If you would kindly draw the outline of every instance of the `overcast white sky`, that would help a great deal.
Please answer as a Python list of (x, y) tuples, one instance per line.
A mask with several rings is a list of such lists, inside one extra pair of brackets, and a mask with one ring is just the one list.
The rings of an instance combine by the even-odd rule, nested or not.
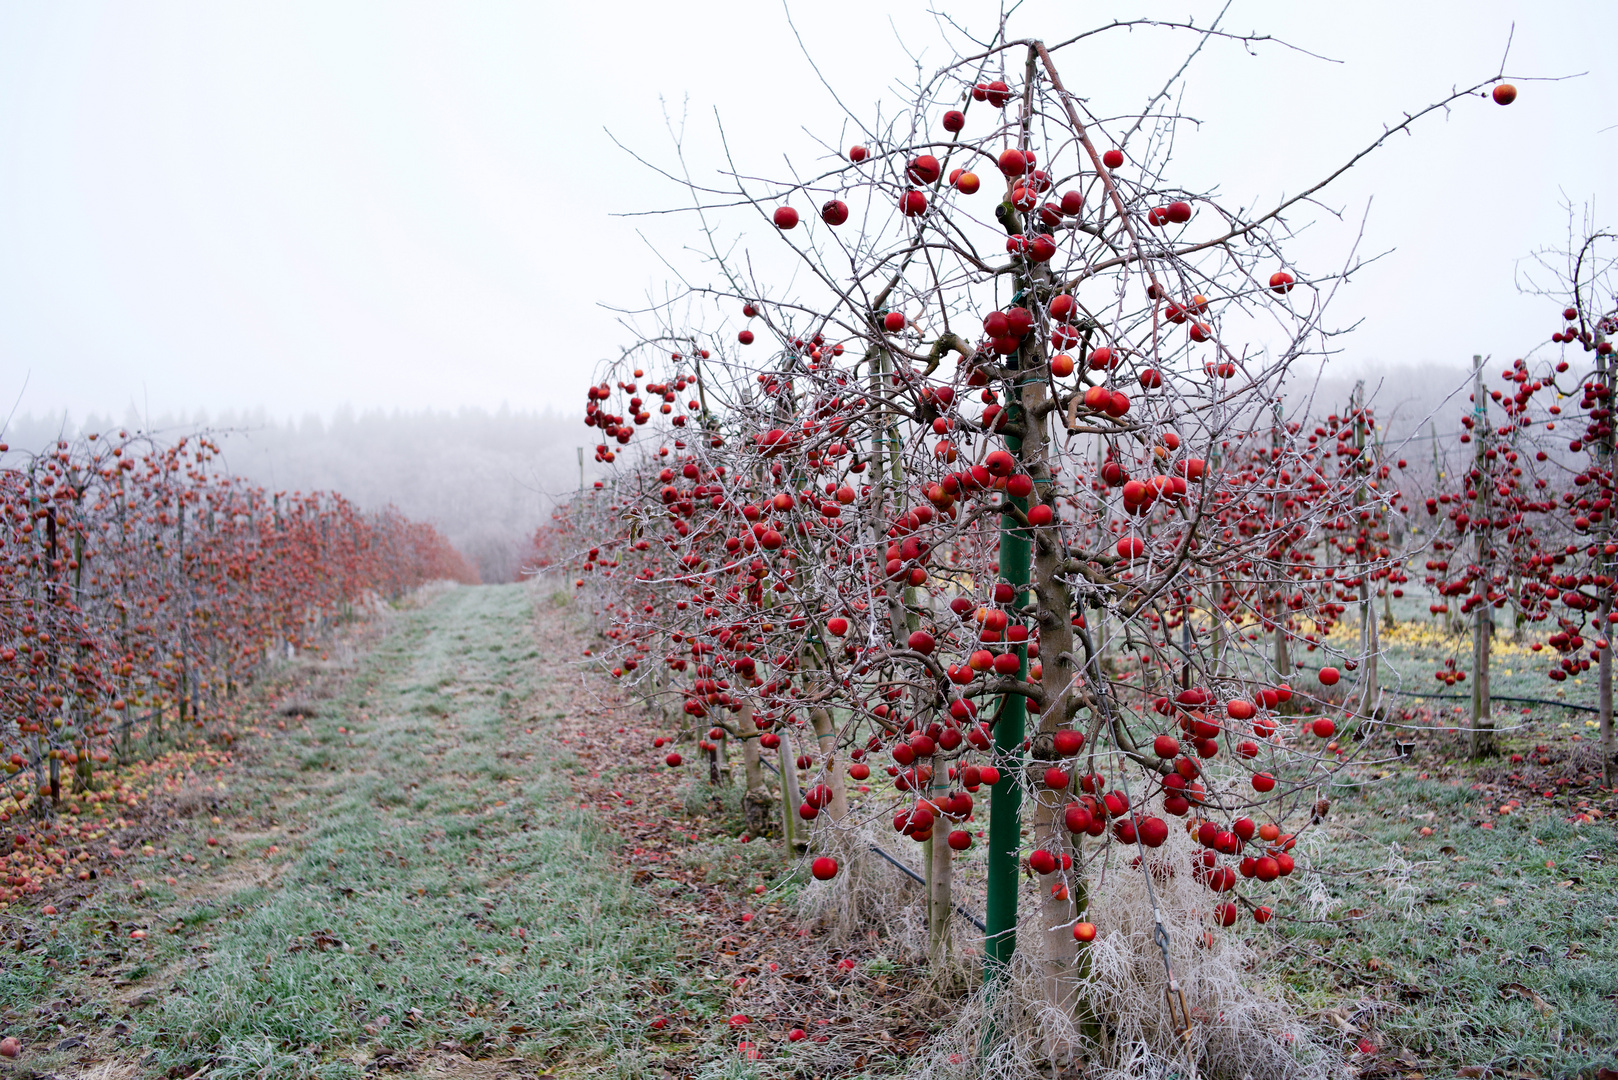
[[(677, 204), (678, 192), (613, 146), (603, 128), (658, 161), (669, 161), (659, 98), (691, 107), (693, 158), (714, 168), (713, 109), (742, 159), (779, 174), (783, 154), (810, 161), (809, 131), (836, 140), (843, 118), (805, 62), (777, 3), (609, 3), (10, 3), (0, 9), (0, 418), (28, 379), (23, 412), (263, 408), (282, 416), (353, 407), (580, 407), (590, 365), (623, 339), (601, 302), (632, 303), (668, 275), (636, 229), (677, 258), (686, 222), (610, 215)], [(1210, 47), (1193, 68), (1183, 110), (1206, 121), (1181, 139), (1178, 175), (1246, 202), (1300, 189), (1410, 109), (1493, 74), (1515, 19), (1509, 76), (1589, 75), (1561, 83), (1526, 82), (1511, 108), (1473, 101), (1401, 138), (1328, 195), (1352, 227), (1326, 222), (1303, 242), (1304, 255), (1339, 264), (1369, 204), (1364, 251), (1396, 250), (1355, 278), (1336, 309), (1339, 324), (1364, 318), (1343, 362), (1389, 365), (1520, 353), (1557, 328), (1555, 312), (1516, 293), (1515, 261), (1566, 234), (1565, 201), (1618, 211), (1618, 79), (1608, 58), (1618, 34), (1618, 4), (1431, 0), (1337, 4), (1234, 0), (1225, 27), (1271, 33), (1342, 62), (1330, 64), (1275, 47)], [(933, 70), (945, 57), (926, 5), (874, 0), (815, 0), (792, 9), (808, 48), (851, 105), (873, 102), (910, 69), (900, 38)], [(1179, 61), (1186, 39), (1141, 30), (1062, 60), (1065, 81), (1100, 113), (1127, 111)], [(1217, 5), (1030, 2), (1013, 29), (1056, 39), (1117, 16), (1212, 17)], [(997, 8), (967, 1), (947, 5), (955, 19), (987, 33)]]

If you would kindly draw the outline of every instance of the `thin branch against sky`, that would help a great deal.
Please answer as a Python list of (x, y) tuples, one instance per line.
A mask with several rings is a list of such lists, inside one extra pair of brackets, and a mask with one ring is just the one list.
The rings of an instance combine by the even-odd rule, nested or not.
[[(263, 406), (281, 416), (367, 406), (571, 406), (582, 390), (585, 365), (622, 347), (613, 314), (671, 275), (655, 252), (677, 252), (683, 215), (619, 217), (673, 206), (679, 190), (657, 99), (687, 94), (695, 117), (719, 116), (739, 175), (768, 174), (784, 154), (806, 174), (836, 169), (828, 148), (848, 116), (915, 75), (945, 33), (993, 45), (999, 12), (994, 4), (952, 6), (947, 20), (910, 5), (829, 2), (790, 10), (719, 5), (700, 23), (651, 4), (597, 10), (399, 5), (382, 34), (362, 8), (176, 9), (166, 16), (114, 6), (0, 11), (0, 315), (0, 390), (15, 395), (32, 371), (20, 412), (121, 413), (149, 387), (155, 412)], [(1336, 301), (1346, 335), (1334, 364), (1464, 362), (1473, 351), (1524, 351), (1544, 335), (1535, 302), (1515, 290), (1513, 264), (1559, 229), (1565, 200), (1614, 205), (1611, 172), (1601, 168), (1618, 81), (1594, 50), (1618, 28), (1618, 13), (1581, 5), (1375, 4), (1348, 10), (1236, 2), (1178, 84), (1175, 113), (1203, 122), (1172, 130), (1184, 174), (1231, 203), (1261, 207), (1298, 191), (1344, 143), (1366, 143), (1410, 109), (1507, 66), (1523, 92), (1510, 110), (1460, 109), (1357, 172), (1328, 211), (1376, 200), (1363, 249), (1389, 254), (1358, 273)], [(1106, 118), (1173, 83), (1184, 56), (1167, 27), (1136, 25), (1085, 39), (1062, 50), (1076, 99), (1088, 115)], [(1323, 267), (1339, 265), (1361, 224), (1317, 211), (1297, 250)], [(1060, 4), (1028, 2), (1013, 12), (1006, 33), (1064, 41), (1086, 22)], [(692, 123), (684, 138), (701, 161), (720, 160), (718, 123)], [(1118, 7), (1108, 19), (1183, 22), (1194, 11)], [(610, 32), (613, 51), (546, 49), (545, 40), (600, 40)], [(759, 253), (751, 262), (765, 280), (780, 269)], [(1561, 84), (1519, 77), (1591, 73)], [(731, 180), (714, 173), (693, 179), (720, 189)], [(850, 34), (880, 18), (892, 30)]]

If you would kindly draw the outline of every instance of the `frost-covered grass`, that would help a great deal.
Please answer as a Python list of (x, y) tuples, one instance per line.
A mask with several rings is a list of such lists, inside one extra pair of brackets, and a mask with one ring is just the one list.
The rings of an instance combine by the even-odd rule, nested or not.
[[(576, 805), (547, 751), (550, 679), (528, 637), (530, 591), (509, 587), (453, 590), (403, 618), (342, 693), (274, 747), (255, 775), (256, 795), (235, 793), (231, 804), (278, 820), (275, 855), (261, 838), (255, 868), (190, 874), (174, 888), (160, 883), (143, 894), (111, 887), (55, 921), (40, 947), (0, 967), (0, 1002), (9, 1008), (4, 1030), (25, 1040), (20, 1064), (36, 1071), (82, 1056), (81, 1047), (56, 1048), (60, 1022), (145, 1076), (358, 1077), (378, 1059), (405, 1059), (449, 1043), (476, 1057), (518, 1055), (538, 1063), (619, 1076), (664, 1075), (644, 1017), (648, 995), (681, 1001), (694, 1016), (714, 1012), (714, 994), (673, 961), (675, 936), (664, 933), (649, 900), (621, 872), (616, 839)], [(253, 827), (235, 819), (200, 831)], [(127, 937), (131, 926), (148, 927), (144, 942)], [(234, 861), (248, 863), (244, 841)]]

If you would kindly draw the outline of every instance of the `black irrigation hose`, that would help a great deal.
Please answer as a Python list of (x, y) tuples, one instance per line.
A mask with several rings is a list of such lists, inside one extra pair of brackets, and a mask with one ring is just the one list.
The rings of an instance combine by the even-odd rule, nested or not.
[[(869, 849), (899, 870), (916, 883), (926, 887), (926, 880), (874, 842), (866, 842)], [(981, 932), (987, 934), (986, 923), (961, 904), (954, 904), (956, 912), (977, 928)], [(781, 771), (771, 762), (761, 757), (760, 762), (779, 776)]]
[[(868, 848), (898, 869), (908, 877), (918, 884), (925, 886), (925, 880), (911, 869), (879, 846), (873, 843), (868, 843)], [(957, 913), (978, 928), (980, 932), (987, 934), (986, 924), (965, 907), (956, 903), (954, 907)]]
[[(1599, 713), (1599, 708), (1560, 701), (1527, 697), (1502, 696), (1491, 693), (1489, 700), (1525, 704), (1537, 704), (1591, 713)], [(1423, 698), (1471, 701), (1471, 695), (1462, 695), (1439, 693), (1431, 693), (1403, 689), (1388, 691), (1395, 697), (1402, 695)], [(1299, 665), (1297, 671), (1317, 670)]]
[[(1590, 713), (1600, 713), (1597, 707), (1544, 699), (1495, 695), (1491, 693), (1490, 700), (1528, 704), (1537, 704)], [(1393, 692), (1394, 696), (1404, 695), (1413, 697), (1470, 701), (1472, 695), (1462, 695), (1401, 690)]]
[[(1543, 705), (1598, 714), (1599, 708), (1545, 699), (1496, 695), (1490, 694), (1490, 701), (1497, 701)], [(916, 883), (925, 886), (925, 879), (877, 844), (868, 842), (869, 849)], [(1470, 700), (1470, 695), (1463, 695), (1409, 691), (1394, 691), (1395, 697), (1399, 695), (1431, 699)], [(980, 932), (987, 933), (986, 923), (960, 904), (954, 904), (956, 912), (977, 928)], [(761, 758), (761, 763), (779, 776), (781, 771), (769, 760)]]

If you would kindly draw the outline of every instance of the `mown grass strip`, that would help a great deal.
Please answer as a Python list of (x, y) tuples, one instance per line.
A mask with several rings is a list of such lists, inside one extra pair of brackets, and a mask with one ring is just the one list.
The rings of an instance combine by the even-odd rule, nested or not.
[[(718, 999), (675, 961), (674, 938), (618, 869), (615, 841), (590, 814), (573, 809), (561, 771), (570, 763), (548, 752), (544, 733), (567, 699), (559, 676), (546, 675), (530, 634), (531, 592), (517, 587), (458, 589), (402, 619), (337, 700), (325, 703), (259, 776), (262, 792), (278, 792), (279, 814), (306, 827), (282, 842), (290, 849), (275, 880), (174, 907), (183, 897), (158, 887), (143, 898), (113, 889), (76, 913), (43, 954), (5, 968), (0, 994), (16, 1003), (55, 990), (54, 974), (74, 971), (89, 952), (113, 944), (105, 926), (159, 920), (146, 941), (132, 943), (123, 977), (151, 983), (131, 1004), (120, 1041), (146, 1074), (187, 1075), (206, 1065), (209, 1077), (356, 1077), (378, 1057), (402, 1058), (449, 1045), (475, 1056), (518, 1055), (549, 1066), (602, 1065), (621, 1076), (662, 1075), (658, 1049), (645, 1038), (648, 1003), (696, 1017), (710, 1015)], [(84, 997), (81, 1023), (113, 1022), (106, 1002)]]

